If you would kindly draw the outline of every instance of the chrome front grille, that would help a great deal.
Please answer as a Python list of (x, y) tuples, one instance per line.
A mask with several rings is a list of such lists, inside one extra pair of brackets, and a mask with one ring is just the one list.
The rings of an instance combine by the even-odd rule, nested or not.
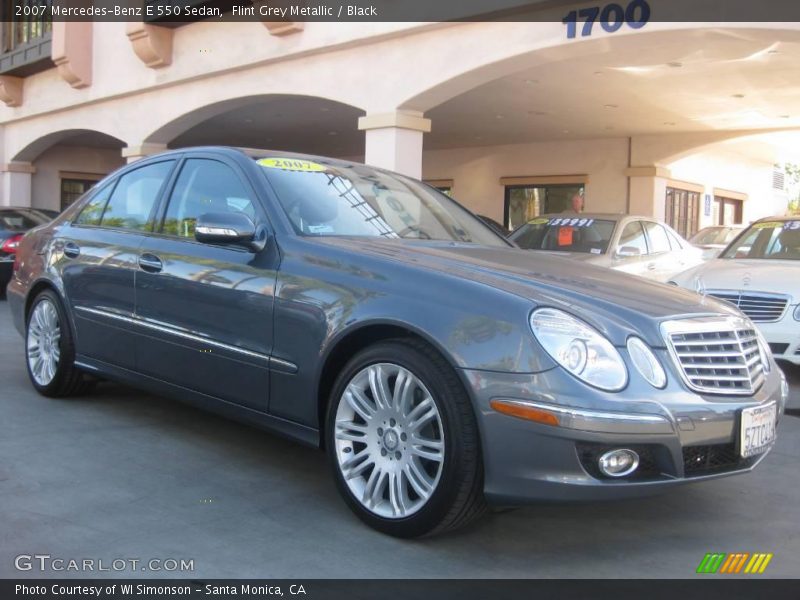
[(706, 317), (702, 318), (669, 321), (662, 324), (662, 329), (671, 354), (684, 381), (691, 389), (705, 393), (747, 395), (755, 393), (765, 379), (756, 330), (746, 320), (739, 318)]
[(772, 322), (779, 321), (783, 316), (789, 303), (790, 298), (786, 295), (769, 293), (732, 290), (707, 290), (707, 295), (726, 301), (736, 306), (754, 322)]

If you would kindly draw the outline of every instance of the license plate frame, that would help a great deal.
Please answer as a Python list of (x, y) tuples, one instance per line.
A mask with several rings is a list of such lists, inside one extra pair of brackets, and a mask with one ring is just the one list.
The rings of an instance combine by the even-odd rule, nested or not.
[(767, 451), (774, 445), (776, 436), (777, 405), (774, 401), (768, 404), (742, 409), (740, 417), (739, 440), (739, 455), (743, 458), (749, 458), (762, 454)]

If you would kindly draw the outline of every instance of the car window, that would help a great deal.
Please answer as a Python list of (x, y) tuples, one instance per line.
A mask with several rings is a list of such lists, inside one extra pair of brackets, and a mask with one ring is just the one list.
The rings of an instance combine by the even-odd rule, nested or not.
[(161, 188), (175, 161), (164, 161), (147, 165), (127, 173), (120, 177), (102, 215), (100, 226), (139, 230), (149, 229), (149, 219)]
[(14, 231), (26, 231), (39, 225), (46, 223), (50, 220), (46, 217), (33, 210), (23, 210), (9, 209), (0, 211), (0, 229), (4, 229)]
[(518, 228), (510, 238), (519, 246), (524, 249), (602, 254), (606, 252), (609, 243), (616, 225), (616, 221), (604, 219), (568, 217), (541, 217), (535, 218)]
[(82, 225), (99, 225), (104, 209), (114, 187), (113, 183), (96, 192), (83, 208), (80, 213), (74, 221), (75, 224)]
[(651, 254), (667, 252), (671, 250), (669, 238), (668, 239), (666, 230), (660, 224), (648, 221), (644, 221), (643, 224), (646, 231), (648, 241), (648, 245)]
[(255, 206), (248, 192), (239, 177), (230, 167), (219, 161), (208, 159), (189, 159), (184, 163), (169, 201), (166, 214), (161, 229), (161, 233), (193, 238), (197, 219), (201, 214), (212, 213), (242, 212), (255, 221), (256, 213)]
[(621, 248), (626, 246), (636, 248), (640, 251), (640, 254), (644, 255), (648, 253), (644, 230), (642, 228), (641, 221), (630, 221), (624, 228), (620, 236), (618, 247)]
[(684, 242), (677, 233), (673, 232), (669, 227), (665, 227), (673, 251), (682, 250), (686, 248), (686, 244)]
[(751, 259), (769, 259), (800, 260), (800, 219), (787, 221), (766, 221), (758, 222), (751, 226), (745, 234), (734, 240), (722, 254), (722, 258)]
[(440, 240), (463, 242), (494, 246), (508, 247), (508, 243), (488, 226), (438, 190), (398, 174), (394, 174), (356, 164), (327, 164), (291, 157), (270, 157), (256, 160), (275, 192), (281, 206), (297, 234), (305, 236), (353, 236), (382, 237), (387, 239)]

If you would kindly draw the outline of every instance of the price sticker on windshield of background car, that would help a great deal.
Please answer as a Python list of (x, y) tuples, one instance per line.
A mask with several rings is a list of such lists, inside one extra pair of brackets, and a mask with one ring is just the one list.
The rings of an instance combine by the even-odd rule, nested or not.
[(284, 157), (262, 158), (256, 163), (264, 167), (291, 171), (306, 172), (322, 172), (326, 170), (325, 166), (311, 161), (300, 159)]
[(548, 225), (553, 226), (585, 227), (589, 226), (593, 223), (594, 219), (575, 217), (561, 217), (550, 219)]
[(800, 230), (800, 220), (795, 220), (791, 221), (786, 221), (783, 226), (784, 231), (785, 230)]
[(573, 243), (573, 239), (574, 227), (568, 226), (563, 226), (559, 228), (557, 241), (559, 246), (571, 246)]
[(760, 222), (762, 223), (757, 223), (753, 225), (753, 229), (771, 229), (780, 228), (783, 224), (780, 222)]

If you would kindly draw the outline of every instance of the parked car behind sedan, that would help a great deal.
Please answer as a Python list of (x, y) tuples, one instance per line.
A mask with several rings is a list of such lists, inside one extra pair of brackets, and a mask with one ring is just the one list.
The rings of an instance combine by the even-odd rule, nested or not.
[(628, 273), (663, 282), (673, 275), (702, 262), (702, 252), (690, 244), (669, 226), (647, 217), (594, 213), (542, 215), (521, 226), (510, 235), (509, 239), (523, 249), (552, 253), (575, 260)]
[[(747, 472), (755, 467), (772, 447), (788, 389), (751, 322), (734, 307), (683, 290), (604, 269), (517, 249), (449, 197), (411, 178), (348, 161), (211, 147), (178, 150), (142, 159), (111, 175), (52, 223), (24, 237), (8, 295), (14, 322), (25, 339), (24, 353), (32, 386), (46, 397), (81, 393), (89, 376), (100, 376), (180, 399), (326, 449), (338, 490), (355, 514), (370, 526), (395, 536), (412, 537), (459, 527), (480, 515), (487, 502), (508, 505), (540, 499), (565, 500), (614, 499), (653, 493), (682, 483)], [(716, 357), (735, 340), (723, 363)], [(703, 374), (694, 367), (698, 355), (703, 362)]]
[(46, 211), (31, 208), (13, 207), (0, 207), (0, 298), (4, 297), (6, 288), (12, 274), (14, 259), (17, 247), (25, 232), (39, 225), (46, 223), (56, 215), (48, 215)]
[(688, 240), (691, 244), (703, 250), (703, 259), (708, 260), (717, 257), (724, 248), (739, 234), (743, 231), (745, 227), (741, 225), (726, 225), (722, 226), (714, 226), (703, 228)]
[(800, 366), (800, 217), (769, 217), (755, 222), (732, 242), (717, 258), (673, 277), (671, 281), (680, 286), (730, 302), (748, 315), (764, 335), (775, 357)]

